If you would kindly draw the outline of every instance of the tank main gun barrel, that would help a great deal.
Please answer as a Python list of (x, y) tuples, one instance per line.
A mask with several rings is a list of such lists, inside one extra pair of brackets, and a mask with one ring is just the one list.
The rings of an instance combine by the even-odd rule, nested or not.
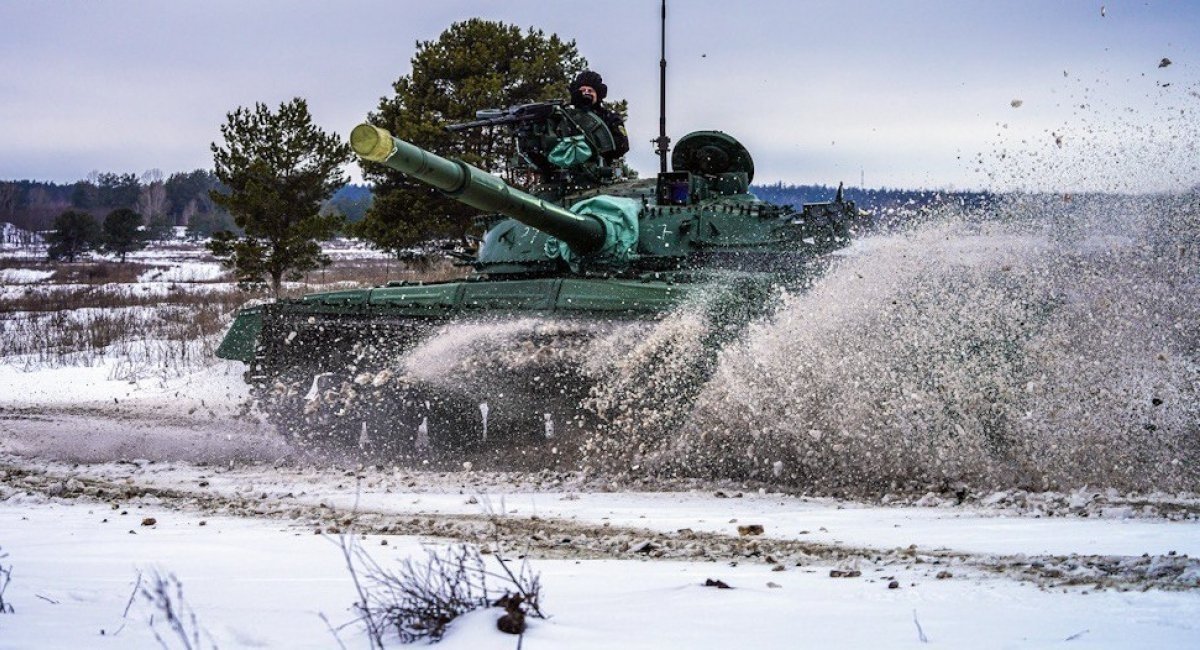
[(577, 253), (586, 254), (599, 250), (606, 241), (605, 226), (597, 218), (576, 214), (565, 208), (512, 187), (496, 176), (461, 161), (444, 158), (396, 137), (380, 127), (365, 123), (354, 127), (350, 139), (351, 147), (363, 159), (384, 164), (436, 188), (454, 199), (481, 210), (503, 214), (559, 239)]

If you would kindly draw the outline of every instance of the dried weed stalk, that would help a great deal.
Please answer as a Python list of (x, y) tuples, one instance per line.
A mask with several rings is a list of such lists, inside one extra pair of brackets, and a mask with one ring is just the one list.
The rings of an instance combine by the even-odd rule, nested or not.
[[(183, 650), (199, 650), (207, 646), (213, 650), (217, 648), (211, 637), (199, 623), (194, 612), (184, 599), (182, 584), (174, 574), (163, 575), (155, 570), (149, 578), (149, 583), (141, 588), (140, 595), (153, 609), (150, 620), (151, 629), (160, 646), (167, 650), (176, 646), (167, 641), (173, 638)], [(160, 632), (160, 627), (166, 627), (167, 638)], [(155, 621), (155, 614), (160, 615), (160, 621)]]
[[(7, 565), (0, 563), (0, 614), (8, 613), (11, 614), (16, 612), (11, 603), (4, 600), (4, 593), (8, 585), (11, 581), (12, 570), (13, 568), (11, 564)], [(0, 560), (7, 558), (8, 554), (3, 552), (0, 548)]]

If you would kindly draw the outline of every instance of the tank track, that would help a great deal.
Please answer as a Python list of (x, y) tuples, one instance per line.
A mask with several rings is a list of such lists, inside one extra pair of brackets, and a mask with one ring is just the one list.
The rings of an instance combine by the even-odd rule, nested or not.
[(520, 339), (511, 354), (531, 360), (526, 367), (472, 368), (479, 376), (468, 386), (452, 391), (404, 371), (404, 356), (451, 321), (444, 319), (365, 319), (339, 314), (299, 314), (268, 307), (263, 316), (263, 328), (255, 360), (247, 374), (254, 400), (280, 433), (302, 451), (348, 453), (360, 458), (410, 464), (457, 465), (467, 459), (480, 466), (546, 467), (546, 455), (557, 457), (553, 464), (569, 461), (571, 446), (566, 439), (584, 427), (587, 414), (578, 407), (587, 393), (587, 382), (569, 364), (553, 359), (564, 341), (552, 334), (532, 332)]

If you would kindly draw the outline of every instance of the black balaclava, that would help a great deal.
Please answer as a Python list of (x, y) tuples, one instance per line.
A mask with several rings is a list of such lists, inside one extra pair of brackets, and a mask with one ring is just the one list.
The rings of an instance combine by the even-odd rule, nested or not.
[(597, 99), (597, 104), (604, 100), (607, 94), (607, 89), (600, 74), (590, 70), (585, 70), (578, 75), (570, 85), (570, 93), (572, 105), (582, 108), (590, 106), (591, 104), (590, 100), (580, 94), (579, 89), (584, 86), (590, 86), (596, 91)]

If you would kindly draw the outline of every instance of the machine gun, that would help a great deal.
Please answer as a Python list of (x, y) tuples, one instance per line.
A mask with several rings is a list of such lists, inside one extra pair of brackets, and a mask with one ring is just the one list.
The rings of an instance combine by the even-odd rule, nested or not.
[(496, 126), (509, 126), (536, 121), (544, 122), (554, 113), (556, 108), (560, 108), (564, 104), (560, 99), (551, 101), (518, 105), (502, 109), (496, 108), (477, 110), (476, 115), (476, 120), (467, 122), (449, 125), (445, 127), (446, 131), (455, 133), (477, 128)]

